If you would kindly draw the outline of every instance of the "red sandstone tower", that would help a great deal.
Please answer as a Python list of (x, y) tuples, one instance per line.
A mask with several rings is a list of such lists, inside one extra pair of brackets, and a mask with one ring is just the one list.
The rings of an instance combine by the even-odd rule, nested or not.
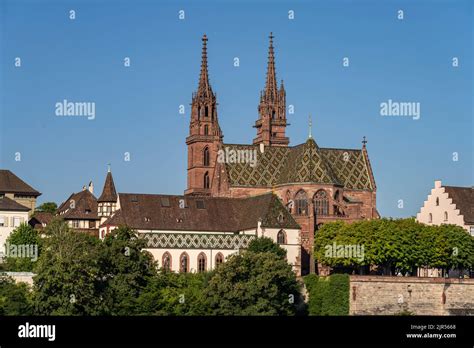
[(285, 135), (285, 130), (287, 125), (286, 118), (286, 94), (282, 80), (279, 90), (277, 86), (273, 40), (274, 36), (270, 33), (270, 39), (268, 61), (265, 87), (260, 96), (260, 102), (258, 108), (259, 117), (254, 126), (257, 130), (257, 136), (253, 141), (254, 145), (263, 143), (266, 146), (288, 146), (290, 140)]
[(209, 80), (207, 57), (207, 37), (205, 34), (202, 39), (203, 44), (202, 49), (202, 55), (201, 68), (198, 89), (192, 96), (190, 127), (190, 131), (189, 135), (186, 139), (186, 143), (188, 147), (188, 180), (186, 194), (210, 195), (213, 176), (217, 158), (217, 152), (222, 141), (223, 135), (218, 122), (216, 97), (212, 90)]

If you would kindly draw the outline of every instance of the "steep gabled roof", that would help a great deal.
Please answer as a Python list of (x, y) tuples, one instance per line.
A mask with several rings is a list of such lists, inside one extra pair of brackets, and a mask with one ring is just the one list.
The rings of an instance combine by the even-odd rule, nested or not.
[(257, 151), (257, 162), (253, 168), (249, 163), (226, 162), (225, 166), (230, 186), (237, 187), (270, 187), (274, 185), (293, 183), (313, 183), (334, 184), (343, 186), (347, 189), (362, 190), (375, 190), (375, 183), (372, 178), (370, 165), (368, 157), (364, 155), (364, 150), (354, 149), (342, 149), (320, 148), (312, 138), (305, 143), (292, 147), (264, 147), (264, 153), (260, 152), (258, 145), (232, 145), (224, 144), (223, 148), (227, 151)]
[(117, 193), (116, 191), (114, 181), (111, 173), (110, 170), (107, 174), (102, 193), (98, 200), (96, 201), (101, 202), (116, 202), (117, 200)]
[(451, 198), (456, 207), (464, 217), (464, 222), (468, 224), (474, 224), (474, 189), (471, 187), (462, 187), (448, 186), (444, 186), (445, 190), (448, 194), (449, 198)]
[[(276, 196), (270, 193), (246, 198), (229, 198), (140, 194), (120, 193), (120, 210), (101, 225), (126, 225), (134, 229), (147, 230), (170, 230), (224, 232), (235, 232), (256, 228), (259, 220), (262, 220), (262, 227), (287, 228), (300, 228)], [(280, 213), (283, 217), (283, 221), (279, 221)]]
[(42, 194), (36, 190), (32, 187), (26, 183), (13, 173), (9, 170), (0, 170), (0, 193), (14, 193), (28, 195), (37, 197)]
[(44, 224), (45, 226), (49, 224), (54, 217), (55, 216), (51, 213), (47, 212), (35, 212), (33, 216), (30, 219), (28, 223), (34, 228), (37, 229), (42, 229)]
[(329, 184), (340, 184), (331, 167), (314, 140), (311, 137), (307, 142), (291, 149), (291, 150), (288, 154), (287, 164), (282, 172), (278, 181), (278, 184), (292, 183), (304, 183), (313, 182)]
[(4, 196), (0, 196), (0, 211), (21, 211), (23, 212), (31, 210), (28, 207), (24, 206), (9, 198)]
[(98, 220), (98, 205), (97, 200), (91, 192), (86, 189), (77, 193), (71, 194), (67, 200), (62, 203), (58, 209), (58, 214), (65, 219), (75, 219), (94, 220)]

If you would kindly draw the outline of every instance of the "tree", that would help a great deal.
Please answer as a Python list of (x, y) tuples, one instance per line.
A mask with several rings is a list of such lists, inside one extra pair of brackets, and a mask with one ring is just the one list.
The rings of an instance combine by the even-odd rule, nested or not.
[(33, 303), (35, 313), (41, 315), (95, 315), (104, 313), (103, 302), (101, 297), (102, 283), (102, 276), (99, 265), (99, 253), (100, 241), (96, 238), (84, 233), (75, 232), (68, 227), (67, 223), (60, 219), (54, 219), (44, 230), (45, 236), (42, 252), (35, 269), (37, 274), (34, 278), (34, 292)]
[(209, 309), (213, 315), (294, 315), (299, 300), (299, 285), (296, 281), (296, 277), (290, 266), (285, 260), (271, 252), (258, 253), (250, 251), (246, 251), (239, 255), (233, 255), (223, 264), (215, 270), (204, 292)]
[[(319, 262), (336, 268), (343, 267), (347, 270), (361, 270), (362, 267), (377, 266), (380, 272), (393, 275), (398, 273), (415, 275), (417, 267), (430, 267), (447, 269), (452, 268), (470, 268), (474, 266), (474, 238), (463, 229), (453, 225), (429, 226), (417, 222), (411, 218), (406, 219), (381, 219), (357, 222), (350, 224), (339, 222), (325, 224), (316, 234), (314, 248), (315, 255)], [(363, 257), (359, 258), (348, 255), (340, 256), (326, 253), (326, 248), (334, 244), (339, 245), (356, 245), (364, 247)]]
[(257, 238), (251, 241), (248, 246), (247, 250), (250, 251), (258, 253), (263, 252), (271, 252), (278, 256), (282, 258), (285, 258), (287, 253), (285, 249), (281, 248), (278, 244), (274, 243), (272, 239), (267, 237), (260, 237), (262, 238)]
[(6, 263), (5, 268), (10, 271), (23, 272), (28, 272), (32, 271), (39, 255), (40, 251), (41, 239), (36, 231), (31, 226), (26, 223), (22, 223), (19, 227), (15, 228), (7, 239), (7, 246), (10, 256), (6, 258)]
[(31, 315), (32, 313), (30, 299), (29, 289), (26, 283), (17, 283), (10, 277), (0, 275), (0, 316), (11, 315), (17, 316), (22, 315)]
[(151, 279), (147, 287), (142, 293), (137, 301), (140, 315), (171, 315), (186, 316), (207, 315), (211, 313), (206, 302), (204, 291), (212, 273), (208, 272), (196, 273), (176, 273), (162, 270), (159, 274)]
[(142, 250), (146, 245), (145, 240), (137, 238), (136, 232), (127, 227), (123, 226), (114, 230), (106, 236), (101, 247), (101, 252), (99, 265), (103, 274), (103, 300), (108, 314), (117, 315), (129, 315), (134, 314), (137, 309), (136, 301), (151, 279), (156, 273), (157, 266), (153, 259), (152, 255), (147, 252)]
[(35, 212), (45, 212), (53, 214), (55, 214), (57, 209), (57, 204), (54, 202), (46, 202), (42, 204), (35, 209)]

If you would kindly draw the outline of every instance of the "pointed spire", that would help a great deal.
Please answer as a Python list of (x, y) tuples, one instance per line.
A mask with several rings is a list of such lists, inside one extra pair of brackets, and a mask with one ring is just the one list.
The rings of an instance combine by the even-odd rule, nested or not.
[(110, 170), (110, 164), (108, 164), (108, 170), (107, 174), (102, 193), (98, 200), (96, 201), (101, 202), (116, 202), (117, 200), (117, 195), (114, 182), (111, 171)]
[(208, 73), (207, 50), (207, 43), (208, 39), (205, 33), (202, 38), (203, 45), (202, 48), (202, 56), (200, 76), (197, 94), (198, 96), (207, 97), (212, 96), (212, 90), (210, 86)]
[(273, 39), (274, 37), (271, 31), (269, 38), (270, 39), (269, 44), (269, 52), (268, 57), (267, 72), (265, 90), (264, 94), (267, 99), (272, 100), (276, 100), (277, 94), (277, 84), (275, 66), (275, 59), (274, 54)]
[(284, 81), (282, 80), (281, 79), (280, 88), (280, 92), (283, 91), (285, 91), (284, 85)]

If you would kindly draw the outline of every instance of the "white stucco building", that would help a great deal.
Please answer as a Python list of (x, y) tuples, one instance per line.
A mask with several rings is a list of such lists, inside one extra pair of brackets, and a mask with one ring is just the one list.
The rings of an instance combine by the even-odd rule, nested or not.
[(443, 186), (441, 181), (435, 181), (434, 187), (429, 194), (416, 218), (417, 221), (426, 224), (431, 225), (452, 224), (460, 226), (474, 236), (474, 189), (471, 187), (465, 187)]
[[(271, 193), (245, 198), (225, 198), (194, 196), (123, 193), (116, 193), (110, 172), (110, 177), (103, 191), (113, 191), (113, 195), (99, 203), (99, 210), (106, 219), (99, 227), (99, 237), (103, 238), (115, 228), (125, 225), (137, 231), (147, 242), (146, 250), (150, 252), (161, 267), (177, 272), (199, 272), (212, 270), (231, 255), (247, 248), (252, 240), (259, 237), (269, 237), (287, 251), (287, 260), (297, 275), (301, 275), (301, 230), (299, 226), (277, 197)], [(101, 206), (109, 202), (113, 199), (117, 200), (109, 211)]]
[(30, 208), (18, 203), (15, 201), (5, 196), (0, 196), (0, 259), (5, 253), (5, 244), (7, 239), (11, 233), (14, 229), (20, 226), (20, 224), (28, 222), (28, 216)]

